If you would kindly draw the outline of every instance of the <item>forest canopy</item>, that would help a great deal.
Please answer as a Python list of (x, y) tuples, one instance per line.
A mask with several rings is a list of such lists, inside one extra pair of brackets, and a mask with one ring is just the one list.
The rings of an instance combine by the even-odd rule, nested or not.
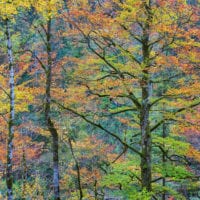
[(15, 200), (124, 200), (200, 200), (200, 56), (200, 4), (198, 0), (81, 0), (74, 1), (67, 0), (0, 0), (0, 179), (0, 199)]

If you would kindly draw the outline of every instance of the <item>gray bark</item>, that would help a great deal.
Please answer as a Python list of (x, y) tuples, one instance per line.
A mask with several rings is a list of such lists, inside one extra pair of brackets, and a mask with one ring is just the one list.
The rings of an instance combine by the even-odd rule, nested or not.
[(9, 94), (10, 100), (10, 113), (8, 125), (8, 130), (7, 149), (7, 158), (6, 173), (7, 193), (7, 198), (8, 200), (12, 200), (13, 198), (13, 192), (12, 188), (13, 184), (13, 174), (12, 170), (13, 164), (13, 147), (14, 129), (15, 109), (15, 103), (14, 86), (14, 70), (13, 61), (12, 48), (12, 44), (10, 32), (9, 23), (8, 19), (4, 22), (6, 22), (6, 32), (7, 46), (7, 50), (9, 66), (9, 78), (10, 96)]
[(149, 124), (149, 114), (150, 110), (149, 95), (149, 89), (148, 87), (146, 77), (143, 81), (142, 92), (142, 102), (141, 111), (140, 115), (141, 115), (140, 121), (141, 133), (141, 146), (142, 150), (141, 165), (141, 174), (142, 188), (148, 190), (146, 191), (151, 191), (151, 185), (152, 175), (151, 170), (152, 172), (151, 165), (151, 152), (152, 142), (150, 129)]

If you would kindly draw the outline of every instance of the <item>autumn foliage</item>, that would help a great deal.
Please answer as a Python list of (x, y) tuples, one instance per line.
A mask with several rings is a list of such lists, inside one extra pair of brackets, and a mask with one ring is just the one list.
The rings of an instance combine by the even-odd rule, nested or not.
[(200, 51), (199, 16), (199, 1), (171, 0), (167, 1), (157, 0), (107, 0), (103, 1), (85, 0), (72, 1), (50, 0), (40, 0), (12, 1), (2, 0), (0, 4), (0, 40), (3, 41), (0, 45), (0, 175), (2, 180), (0, 184), (0, 198), (11, 200), (16, 199), (53, 199), (58, 200), (65, 199), (78, 200), (89, 199), (93, 200), (112, 199), (149, 200), (153, 199), (164, 200), (198, 198), (200, 152), (199, 148), (200, 136), (200, 103), (199, 96), (200, 86), (199, 55)]

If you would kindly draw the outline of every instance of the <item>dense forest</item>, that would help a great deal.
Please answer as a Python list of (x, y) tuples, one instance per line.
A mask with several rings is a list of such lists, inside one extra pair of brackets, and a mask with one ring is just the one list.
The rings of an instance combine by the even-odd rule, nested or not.
[(195, 0), (58, 0), (0, 0), (0, 199), (15, 200), (170, 200), (200, 200), (200, 41), (200, 2)]

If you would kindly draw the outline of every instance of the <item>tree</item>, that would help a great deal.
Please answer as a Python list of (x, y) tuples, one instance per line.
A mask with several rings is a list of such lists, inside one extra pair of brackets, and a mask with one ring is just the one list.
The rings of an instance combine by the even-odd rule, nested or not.
[(67, 182), (69, 189), (72, 191), (70, 196), (76, 195), (78, 189), (79, 195), (76, 197), (80, 199), (87, 198), (96, 199), (100, 199), (104, 198), (104, 194), (103, 189), (101, 182), (104, 176), (109, 173), (109, 169), (112, 164), (115, 163), (121, 164), (121, 161), (123, 161), (123, 158), (114, 153), (115, 146), (107, 144), (102, 140), (98, 139), (98, 135), (94, 135), (86, 136), (82, 133), (81, 137), (84, 139), (79, 138), (77, 141), (77, 137), (75, 140), (73, 135), (71, 135), (72, 139), (70, 138), (67, 140), (71, 140), (65, 143), (68, 147), (69, 144), (73, 160), (68, 164), (68, 168), (61, 182)]
[[(80, 67), (76, 71), (76, 77), (77, 83), (72, 86), (68, 91), (79, 89), (79, 93), (72, 97), (66, 97), (63, 104), (56, 102), (59, 106), (79, 116), (88, 122), (101, 129), (110, 135), (114, 136), (121, 144), (140, 156), (141, 162), (140, 166), (141, 170), (141, 187), (149, 192), (152, 192), (152, 184), (154, 180), (152, 176), (152, 149), (155, 148), (152, 142), (154, 135), (159, 137), (161, 125), (166, 122), (173, 124), (176, 122), (180, 123), (184, 112), (199, 105), (198, 91), (195, 88), (199, 86), (198, 78), (195, 69), (198, 64), (197, 53), (198, 55), (198, 42), (195, 42), (199, 36), (193, 25), (198, 22), (198, 9), (186, 4), (184, 1), (172, 1), (168, 2), (156, 1), (142, 1), (133, 0), (125, 2), (115, 1), (108, 1), (96, 5), (95, 9), (91, 11), (90, 5), (85, 2), (81, 2), (79, 7), (72, 5), (69, 10), (70, 14), (64, 15), (66, 22), (71, 23), (74, 28), (73, 34), (81, 34), (88, 47), (88, 56), (75, 63)], [(122, 115), (132, 133), (127, 140), (122, 139), (121, 133), (116, 134), (109, 126), (105, 127), (105, 121), (110, 119), (105, 116)], [(87, 101), (88, 97), (98, 104), (100, 99), (107, 99), (108, 105), (108, 109), (99, 111), (90, 109)], [(164, 81), (166, 85), (166, 91), (160, 92), (159, 90)], [(76, 108), (71, 106), (69, 98), (74, 98)], [(76, 101), (81, 95), (83, 101), (79, 110), (80, 103)], [(185, 55), (189, 48), (191, 57)], [(165, 111), (162, 111), (162, 106), (165, 102)], [(192, 81), (187, 81), (188, 77), (192, 77)], [(83, 105), (86, 101), (85, 110), (83, 110)], [(186, 101), (185, 98), (190, 98), (190, 101)], [(191, 69), (189, 74), (187, 68)], [(125, 118), (129, 115), (129, 119)], [(186, 96), (186, 89), (188, 92)]]
[[(54, 63), (53, 60), (53, 50), (52, 45), (53, 43), (52, 38), (52, 34), (53, 16), (55, 16), (58, 10), (62, 5), (61, 2), (56, 0), (54, 1), (48, 0), (50, 1), (44, 1), (40, 0), (42, 1), (34, 2), (32, 4), (36, 11), (40, 16), (42, 20), (43, 20), (39, 26), (34, 28), (42, 28), (42, 32), (38, 31), (44, 46), (46, 55), (45, 56), (45, 61), (43, 62), (41, 58), (37, 56), (37, 60), (39, 64), (44, 71), (45, 75), (45, 95), (44, 112), (46, 125), (52, 137), (52, 141), (53, 163), (53, 178), (54, 198), (55, 200), (59, 200), (60, 198), (59, 183), (59, 157), (58, 152), (59, 148), (58, 137), (58, 132), (52, 119), (51, 114), (51, 101), (52, 79), (52, 71)], [(33, 52), (29, 48), (28, 51)]]
[(14, 97), (14, 71), (13, 60), (12, 49), (12, 45), (9, 27), (8, 23), (8, 19), (6, 19), (6, 31), (7, 43), (8, 55), (10, 74), (10, 81), (9, 79), (10, 87), (10, 96), (9, 94), (10, 100), (10, 115), (8, 131), (9, 131), (8, 137), (7, 152), (7, 180), (8, 196), (8, 200), (12, 200), (13, 199), (12, 194), (12, 181), (13, 183), (12, 176), (12, 167), (13, 149), (13, 145), (14, 129), (15, 110)]
[(7, 52), (10, 78), (9, 80), (10, 88), (10, 92), (9, 96), (10, 100), (10, 112), (9, 110), (10, 115), (8, 124), (9, 124), (8, 129), (8, 133), (7, 154), (7, 174), (6, 172), (7, 180), (7, 188), (8, 200), (12, 200), (13, 198), (12, 190), (13, 180), (12, 170), (13, 162), (12, 163), (13, 155), (13, 144), (14, 130), (15, 110), (15, 105), (14, 82), (14, 64), (13, 57), (12, 44), (10, 30), (10, 20), (12, 19), (13, 15), (17, 14), (17, 8), (21, 7), (25, 7), (30, 6), (26, 3), (28, 2), (17, 1), (13, 1), (11, 2), (7, 1), (3, 1), (1, 5), (0, 10), (1, 18), (5, 24), (5, 29), (6, 29), (5, 33), (7, 42)]

